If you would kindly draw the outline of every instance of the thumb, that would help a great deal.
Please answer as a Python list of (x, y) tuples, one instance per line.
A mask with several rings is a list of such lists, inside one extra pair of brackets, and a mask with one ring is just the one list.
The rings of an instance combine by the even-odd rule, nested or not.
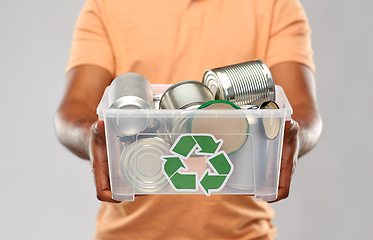
[(292, 118), (290, 120), (285, 122), (285, 130), (289, 130), (290, 129), (294, 126), (295, 122)]
[(94, 131), (99, 134), (103, 134), (105, 131), (104, 121), (100, 120), (98, 120), (94, 125)]

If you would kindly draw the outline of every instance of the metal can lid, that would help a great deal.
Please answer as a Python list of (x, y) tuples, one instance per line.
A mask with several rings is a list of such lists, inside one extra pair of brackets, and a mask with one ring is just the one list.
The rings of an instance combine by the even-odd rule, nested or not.
[[(246, 117), (243, 113), (241, 118), (208, 118), (198, 117), (198, 112), (197, 112), (191, 123), (191, 133), (207, 133), (212, 134), (218, 139), (223, 139), (222, 149), (228, 154), (238, 151), (245, 143), (247, 139), (249, 130), (249, 125)], [(235, 110), (240, 108), (234, 104), (228, 101), (222, 100), (216, 100), (206, 103), (204, 107), (199, 109), (227, 109)]]
[[(153, 123), (153, 118), (150, 116), (145, 116), (141, 118), (133, 118), (123, 117), (119, 116), (111, 118), (109, 122), (109, 126), (119, 137), (126, 136), (134, 135), (143, 131)], [(150, 109), (152, 108), (149, 103), (138, 97), (134, 96), (125, 96), (120, 98), (116, 101), (109, 107), (112, 109), (116, 109), (119, 111), (131, 110), (135, 109)]]
[(267, 102), (263, 102), (260, 107), (260, 109), (279, 109), (279, 107), (277, 103), (273, 101), (265, 101)]
[(161, 156), (169, 153), (170, 145), (162, 139), (158, 137), (154, 137), (150, 138), (145, 138), (132, 143), (122, 152), (121, 159), (121, 167), (122, 175), (127, 181), (131, 183), (135, 182), (135, 187), (136, 191), (141, 193), (154, 192), (158, 191), (166, 186), (168, 182), (162, 171), (162, 163)]
[[(262, 119), (261, 118), (262, 123), (262, 127), (265, 135), (267, 138), (271, 140), (277, 137), (279, 133), (280, 129), (280, 118), (276, 117), (266, 117)], [(279, 109), (279, 107), (277, 103), (273, 101), (266, 101), (268, 102), (264, 102), (260, 107), (262, 109), (269, 109), (267, 110), (274, 109)]]

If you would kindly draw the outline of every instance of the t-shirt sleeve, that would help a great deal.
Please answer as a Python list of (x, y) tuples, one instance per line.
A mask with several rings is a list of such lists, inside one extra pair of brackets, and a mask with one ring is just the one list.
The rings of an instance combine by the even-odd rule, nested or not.
[(71, 50), (70, 48), (70, 57), (66, 69), (68, 71), (77, 66), (82, 65), (96, 65), (104, 68), (110, 72), (113, 76), (115, 68), (114, 56), (112, 48), (104, 22), (102, 15), (102, 10), (99, 6), (99, 3), (95, 0), (87, 0), (78, 18), (74, 31)]
[(275, 2), (273, 16), (270, 31), (266, 61), (269, 67), (282, 62), (292, 61), (293, 62), (298, 62), (309, 67), (315, 72), (315, 65), (313, 59), (313, 51), (311, 45), (311, 31), (306, 13), (298, 0), (279, 0)]

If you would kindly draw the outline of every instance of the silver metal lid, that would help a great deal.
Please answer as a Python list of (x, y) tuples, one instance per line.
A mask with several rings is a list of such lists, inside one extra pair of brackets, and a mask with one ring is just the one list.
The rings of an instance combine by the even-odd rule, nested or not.
[(157, 192), (169, 184), (162, 171), (162, 161), (160, 157), (163, 155), (169, 154), (170, 145), (162, 139), (157, 137), (145, 138), (137, 141), (128, 146), (122, 153), (121, 158), (121, 166), (122, 176), (130, 183), (135, 182), (135, 188), (137, 193), (146, 193)]
[[(280, 118), (276, 117), (266, 117), (261, 119), (262, 127), (264, 134), (267, 138), (271, 140), (277, 137), (280, 131)], [(264, 102), (260, 107), (262, 109), (270, 109), (268, 110), (275, 109), (279, 109), (279, 106), (273, 101), (266, 101), (268, 102)]]
[[(119, 114), (118, 117), (112, 118), (110, 124), (111, 129), (120, 137), (125, 136), (129, 136), (134, 135), (143, 131), (153, 124), (153, 118), (150, 116), (145, 116), (145, 114), (143, 118), (139, 118), (121, 117)], [(143, 109), (151, 109), (149, 103), (140, 98), (136, 96), (125, 96), (120, 98), (111, 105), (110, 108), (119, 110), (120, 111), (124, 110)]]

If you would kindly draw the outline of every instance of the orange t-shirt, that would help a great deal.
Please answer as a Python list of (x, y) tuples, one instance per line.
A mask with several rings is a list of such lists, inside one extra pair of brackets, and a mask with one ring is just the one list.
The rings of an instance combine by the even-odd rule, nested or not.
[[(310, 30), (306, 16), (298, 0), (145, 0), (87, 0), (76, 25), (70, 59), (66, 71), (78, 65), (91, 64), (100, 66), (106, 69), (115, 77), (126, 72), (135, 72), (144, 76), (152, 83), (169, 84), (184, 80), (201, 80), (205, 70), (261, 58), (270, 67), (282, 62), (292, 61), (301, 63), (314, 70), (310, 37)], [(135, 198), (134, 202), (123, 202), (119, 204), (103, 203), (97, 217), (97, 226), (95, 239), (267, 239), (275, 239), (276, 230), (269, 221), (275, 216), (270, 205), (264, 202), (255, 202), (253, 197), (239, 196), (213, 195), (209, 197), (202, 195), (149, 195)]]

